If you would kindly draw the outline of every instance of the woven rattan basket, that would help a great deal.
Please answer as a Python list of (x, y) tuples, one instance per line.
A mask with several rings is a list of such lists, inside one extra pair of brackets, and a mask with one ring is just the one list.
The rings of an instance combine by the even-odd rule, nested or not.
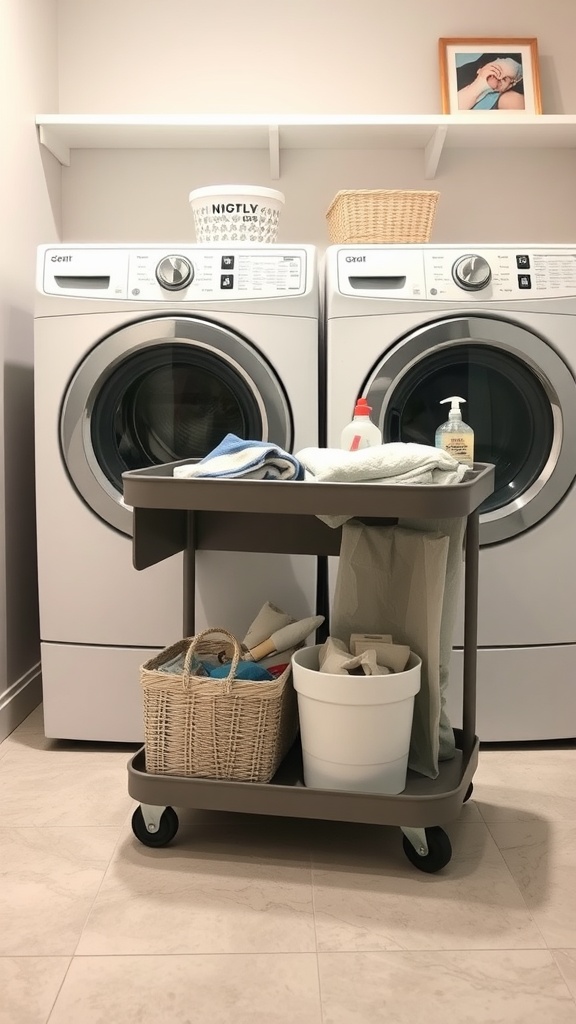
[[(269, 782), (295, 739), (298, 726), (297, 702), (292, 684), (291, 665), (274, 681), (254, 682), (234, 679), (241, 651), (238, 641), (224, 629), (211, 629), (176, 643), (142, 665), (140, 675), (143, 690), (146, 770), (150, 773), (257, 782)], [(225, 680), (190, 674), (191, 657), (217, 653), (223, 649), (232, 660), (230, 675)], [(185, 653), (183, 672), (160, 671), (160, 666)]]
[(440, 192), (433, 191), (373, 190), (360, 190), (341, 190), (335, 196), (326, 214), (330, 241), (337, 244), (366, 243), (425, 243), (429, 241)]

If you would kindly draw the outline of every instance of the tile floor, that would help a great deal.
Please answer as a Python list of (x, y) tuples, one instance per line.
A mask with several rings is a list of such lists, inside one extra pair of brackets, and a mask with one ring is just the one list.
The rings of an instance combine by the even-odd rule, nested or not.
[(125, 765), (131, 749), (55, 743), (43, 739), (40, 708), (0, 748), (0, 1024), (380, 1024), (444, 1024), (452, 1020), (473, 1024), (576, 1024), (576, 744), (482, 750), (474, 797), (450, 831), (455, 855), (445, 872), (431, 876), (415, 871), (402, 854), (398, 830), (340, 824), (183, 812), (177, 842), (161, 851), (145, 848), (132, 837)]

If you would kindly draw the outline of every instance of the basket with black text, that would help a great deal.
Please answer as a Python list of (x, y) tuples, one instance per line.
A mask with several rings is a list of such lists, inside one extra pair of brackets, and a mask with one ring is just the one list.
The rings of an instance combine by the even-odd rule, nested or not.
[[(140, 676), (143, 691), (146, 771), (150, 773), (257, 782), (269, 782), (295, 739), (298, 727), (298, 713), (289, 664), (279, 677), (270, 681), (247, 681), (234, 678), (241, 654), (240, 644), (227, 630), (218, 628), (205, 630), (193, 637), (179, 641), (142, 665)], [(232, 660), (228, 677), (223, 679), (193, 674), (191, 670), (193, 656), (214, 655), (221, 651)], [(161, 671), (161, 666), (175, 661), (185, 653), (183, 668), (173, 671)]]
[(330, 242), (338, 244), (361, 244), (365, 243), (398, 244), (425, 243), (429, 241), (439, 195), (436, 191), (367, 189), (338, 191), (326, 214)]

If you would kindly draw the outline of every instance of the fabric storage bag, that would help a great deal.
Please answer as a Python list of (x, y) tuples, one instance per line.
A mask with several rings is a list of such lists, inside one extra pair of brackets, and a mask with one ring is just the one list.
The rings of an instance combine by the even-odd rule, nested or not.
[(410, 768), (430, 778), (438, 777), (438, 762), (454, 756), (454, 736), (443, 707), (455, 611), (462, 567), (461, 543), (465, 524), (461, 519), (441, 523), (451, 531), (409, 529), (406, 519), (401, 526), (366, 526), (354, 519), (344, 525), (334, 603), (331, 618), (331, 634), (347, 643), (352, 632), (384, 632), (392, 634), (396, 642), (408, 645), (422, 659), (421, 688), (416, 697), (409, 762)]
[[(297, 704), (292, 684), (290, 664), (276, 680), (256, 682), (234, 679), (242, 651), (238, 642), (226, 629), (208, 629), (193, 637), (179, 641), (142, 665), (140, 675), (143, 692), (146, 769), (148, 773), (255, 782), (269, 782), (295, 739), (298, 727)], [(200, 658), (223, 650), (232, 660), (228, 677), (223, 679), (194, 675), (191, 669), (194, 654)], [(175, 671), (162, 671), (160, 666), (171, 663), (184, 654), (183, 669)]]

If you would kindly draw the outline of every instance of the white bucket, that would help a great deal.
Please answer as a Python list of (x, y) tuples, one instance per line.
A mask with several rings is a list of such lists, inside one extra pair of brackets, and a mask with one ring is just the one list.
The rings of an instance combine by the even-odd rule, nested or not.
[(405, 672), (369, 677), (335, 675), (318, 671), (318, 654), (320, 647), (316, 645), (298, 650), (292, 657), (294, 687), (297, 692), (303, 755), (305, 785), (314, 788), (375, 793), (398, 794), (405, 789), (415, 696), (420, 688), (421, 659), (412, 653)]
[(276, 241), (280, 214), (286, 197), (279, 191), (263, 187), (240, 185), (224, 185), (198, 188), (190, 192), (189, 200), (193, 213), (197, 242), (216, 242), (220, 241), (272, 243)]

